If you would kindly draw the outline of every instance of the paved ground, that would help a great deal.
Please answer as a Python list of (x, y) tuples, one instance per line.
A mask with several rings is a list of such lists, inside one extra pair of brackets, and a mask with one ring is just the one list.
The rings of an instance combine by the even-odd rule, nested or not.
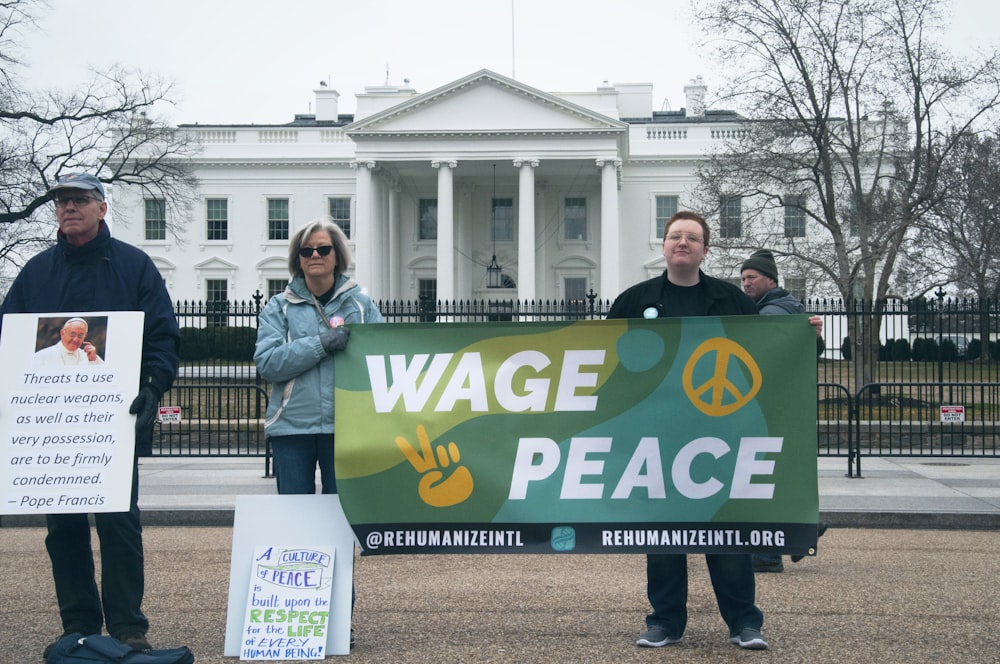
[[(357, 559), (355, 575), (358, 595), (355, 617), (358, 645), (347, 659), (356, 662), (662, 662), (848, 662), (907, 663), (1000, 662), (1000, 597), (995, 590), (1000, 565), (1000, 460), (936, 459), (865, 459), (862, 479), (846, 478), (846, 460), (820, 459), (820, 514), (832, 527), (820, 541), (819, 556), (786, 566), (784, 574), (758, 574), (758, 597), (772, 649), (750, 653), (730, 645), (715, 606), (701, 556), (691, 556), (690, 623), (682, 644), (654, 651), (633, 646), (647, 610), (642, 556), (546, 555), (389, 556)], [(222, 657), (229, 583), (232, 511), (236, 495), (275, 492), (260, 459), (155, 459), (144, 461), (140, 472), (146, 528), (147, 612), (153, 622), (149, 637), (157, 646), (190, 645), (199, 664), (239, 661)], [(7, 517), (0, 519), (0, 568), (6, 576), (0, 613), (0, 664), (39, 662), (41, 649), (59, 630), (42, 529), (26, 518)]]

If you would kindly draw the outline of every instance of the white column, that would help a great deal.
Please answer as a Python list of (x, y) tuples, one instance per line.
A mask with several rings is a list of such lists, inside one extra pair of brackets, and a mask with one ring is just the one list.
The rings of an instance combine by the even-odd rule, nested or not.
[(373, 200), (372, 189), (372, 171), (375, 166), (375, 161), (358, 161), (351, 164), (357, 170), (356, 185), (356, 218), (352, 227), (352, 239), (354, 243), (354, 255), (356, 268), (354, 272), (355, 278), (359, 285), (369, 293), (372, 286), (372, 276), (375, 268), (372, 249)]
[(601, 244), (599, 298), (604, 299), (612, 299), (617, 296), (620, 288), (621, 261), (620, 250), (620, 227), (618, 199), (617, 171), (620, 161), (614, 160), (597, 160), (597, 165), (601, 169)]
[(519, 301), (534, 300), (539, 296), (536, 292), (535, 254), (535, 230), (536, 226), (535, 211), (534, 170), (539, 164), (539, 160), (514, 160), (513, 165), (519, 169), (518, 272), (518, 297)]
[(473, 290), (478, 282), (483, 279), (483, 273), (472, 262), (468, 257), (473, 256), (473, 235), (474, 229), (469, 220), (473, 219), (472, 212), (472, 195), (474, 187), (466, 185), (458, 187), (455, 206), (457, 219), (462, 221), (455, 224), (455, 241), (457, 261), (455, 266), (456, 282), (456, 298), (461, 299), (468, 299), (472, 297)]
[(453, 169), (457, 167), (457, 161), (433, 161), (431, 166), (438, 169), (438, 229), (437, 252), (437, 294), (439, 300), (453, 302), (456, 296), (454, 267), (455, 261), (454, 212)]
[(383, 268), (387, 278), (387, 288), (382, 298), (392, 300), (399, 299), (402, 291), (402, 279), (401, 275), (403, 268), (401, 261), (401, 223), (399, 209), (399, 198), (400, 186), (397, 180), (389, 184), (388, 207), (388, 248), (387, 265)]

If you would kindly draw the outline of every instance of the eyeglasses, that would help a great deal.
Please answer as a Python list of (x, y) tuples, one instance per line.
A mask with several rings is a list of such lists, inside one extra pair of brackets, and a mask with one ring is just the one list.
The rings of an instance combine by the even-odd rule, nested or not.
[(99, 199), (89, 196), (73, 196), (69, 197), (60, 197), (55, 199), (55, 204), (57, 208), (65, 208), (69, 203), (73, 203), (76, 208), (82, 207), (93, 201), (98, 201)]
[(322, 258), (328, 255), (333, 251), (334, 247), (331, 245), (323, 245), (316, 247), (303, 247), (298, 250), (298, 255), (303, 258), (308, 258), (312, 256), (314, 252), (318, 253)]
[(704, 241), (702, 237), (691, 233), (684, 233), (678, 232), (676, 233), (671, 233), (666, 236), (666, 240), (673, 243), (679, 242), (683, 239), (692, 244), (700, 244)]

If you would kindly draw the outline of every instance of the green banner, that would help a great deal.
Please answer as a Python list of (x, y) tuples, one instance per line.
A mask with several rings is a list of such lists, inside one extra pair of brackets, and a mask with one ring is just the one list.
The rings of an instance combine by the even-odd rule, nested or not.
[(815, 546), (818, 514), (816, 417), (817, 406), (815, 333), (803, 316), (723, 317), (542, 323), (406, 324), (355, 326), (348, 349), (336, 357), (336, 472), (341, 504), (366, 554), (429, 553), (485, 553), (778, 552), (803, 555)]

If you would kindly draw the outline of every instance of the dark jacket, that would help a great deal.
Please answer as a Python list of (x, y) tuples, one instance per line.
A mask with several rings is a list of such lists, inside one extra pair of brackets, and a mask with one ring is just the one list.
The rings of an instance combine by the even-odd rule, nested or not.
[(805, 312), (805, 308), (803, 304), (786, 290), (776, 287), (766, 292), (760, 299), (755, 302), (757, 308), (760, 314), (765, 315), (800, 314)]
[(55, 246), (43, 251), (28, 261), (13, 283), (0, 308), (0, 314), (106, 311), (141, 311), (145, 312), (141, 358), (140, 385), (151, 384), (160, 396), (170, 388), (179, 367), (179, 331), (172, 304), (160, 273), (147, 255), (137, 248), (113, 238), (103, 221), (97, 237), (79, 248), (71, 244), (60, 233)]
[[(739, 288), (722, 280), (707, 275), (699, 270), (699, 277), (706, 296), (704, 316), (756, 314), (757, 310), (752, 300)], [(668, 272), (664, 271), (662, 275), (637, 284), (627, 289), (616, 298), (606, 318), (643, 318), (643, 312), (647, 307), (661, 305), (658, 309), (662, 310), (662, 299)]]

